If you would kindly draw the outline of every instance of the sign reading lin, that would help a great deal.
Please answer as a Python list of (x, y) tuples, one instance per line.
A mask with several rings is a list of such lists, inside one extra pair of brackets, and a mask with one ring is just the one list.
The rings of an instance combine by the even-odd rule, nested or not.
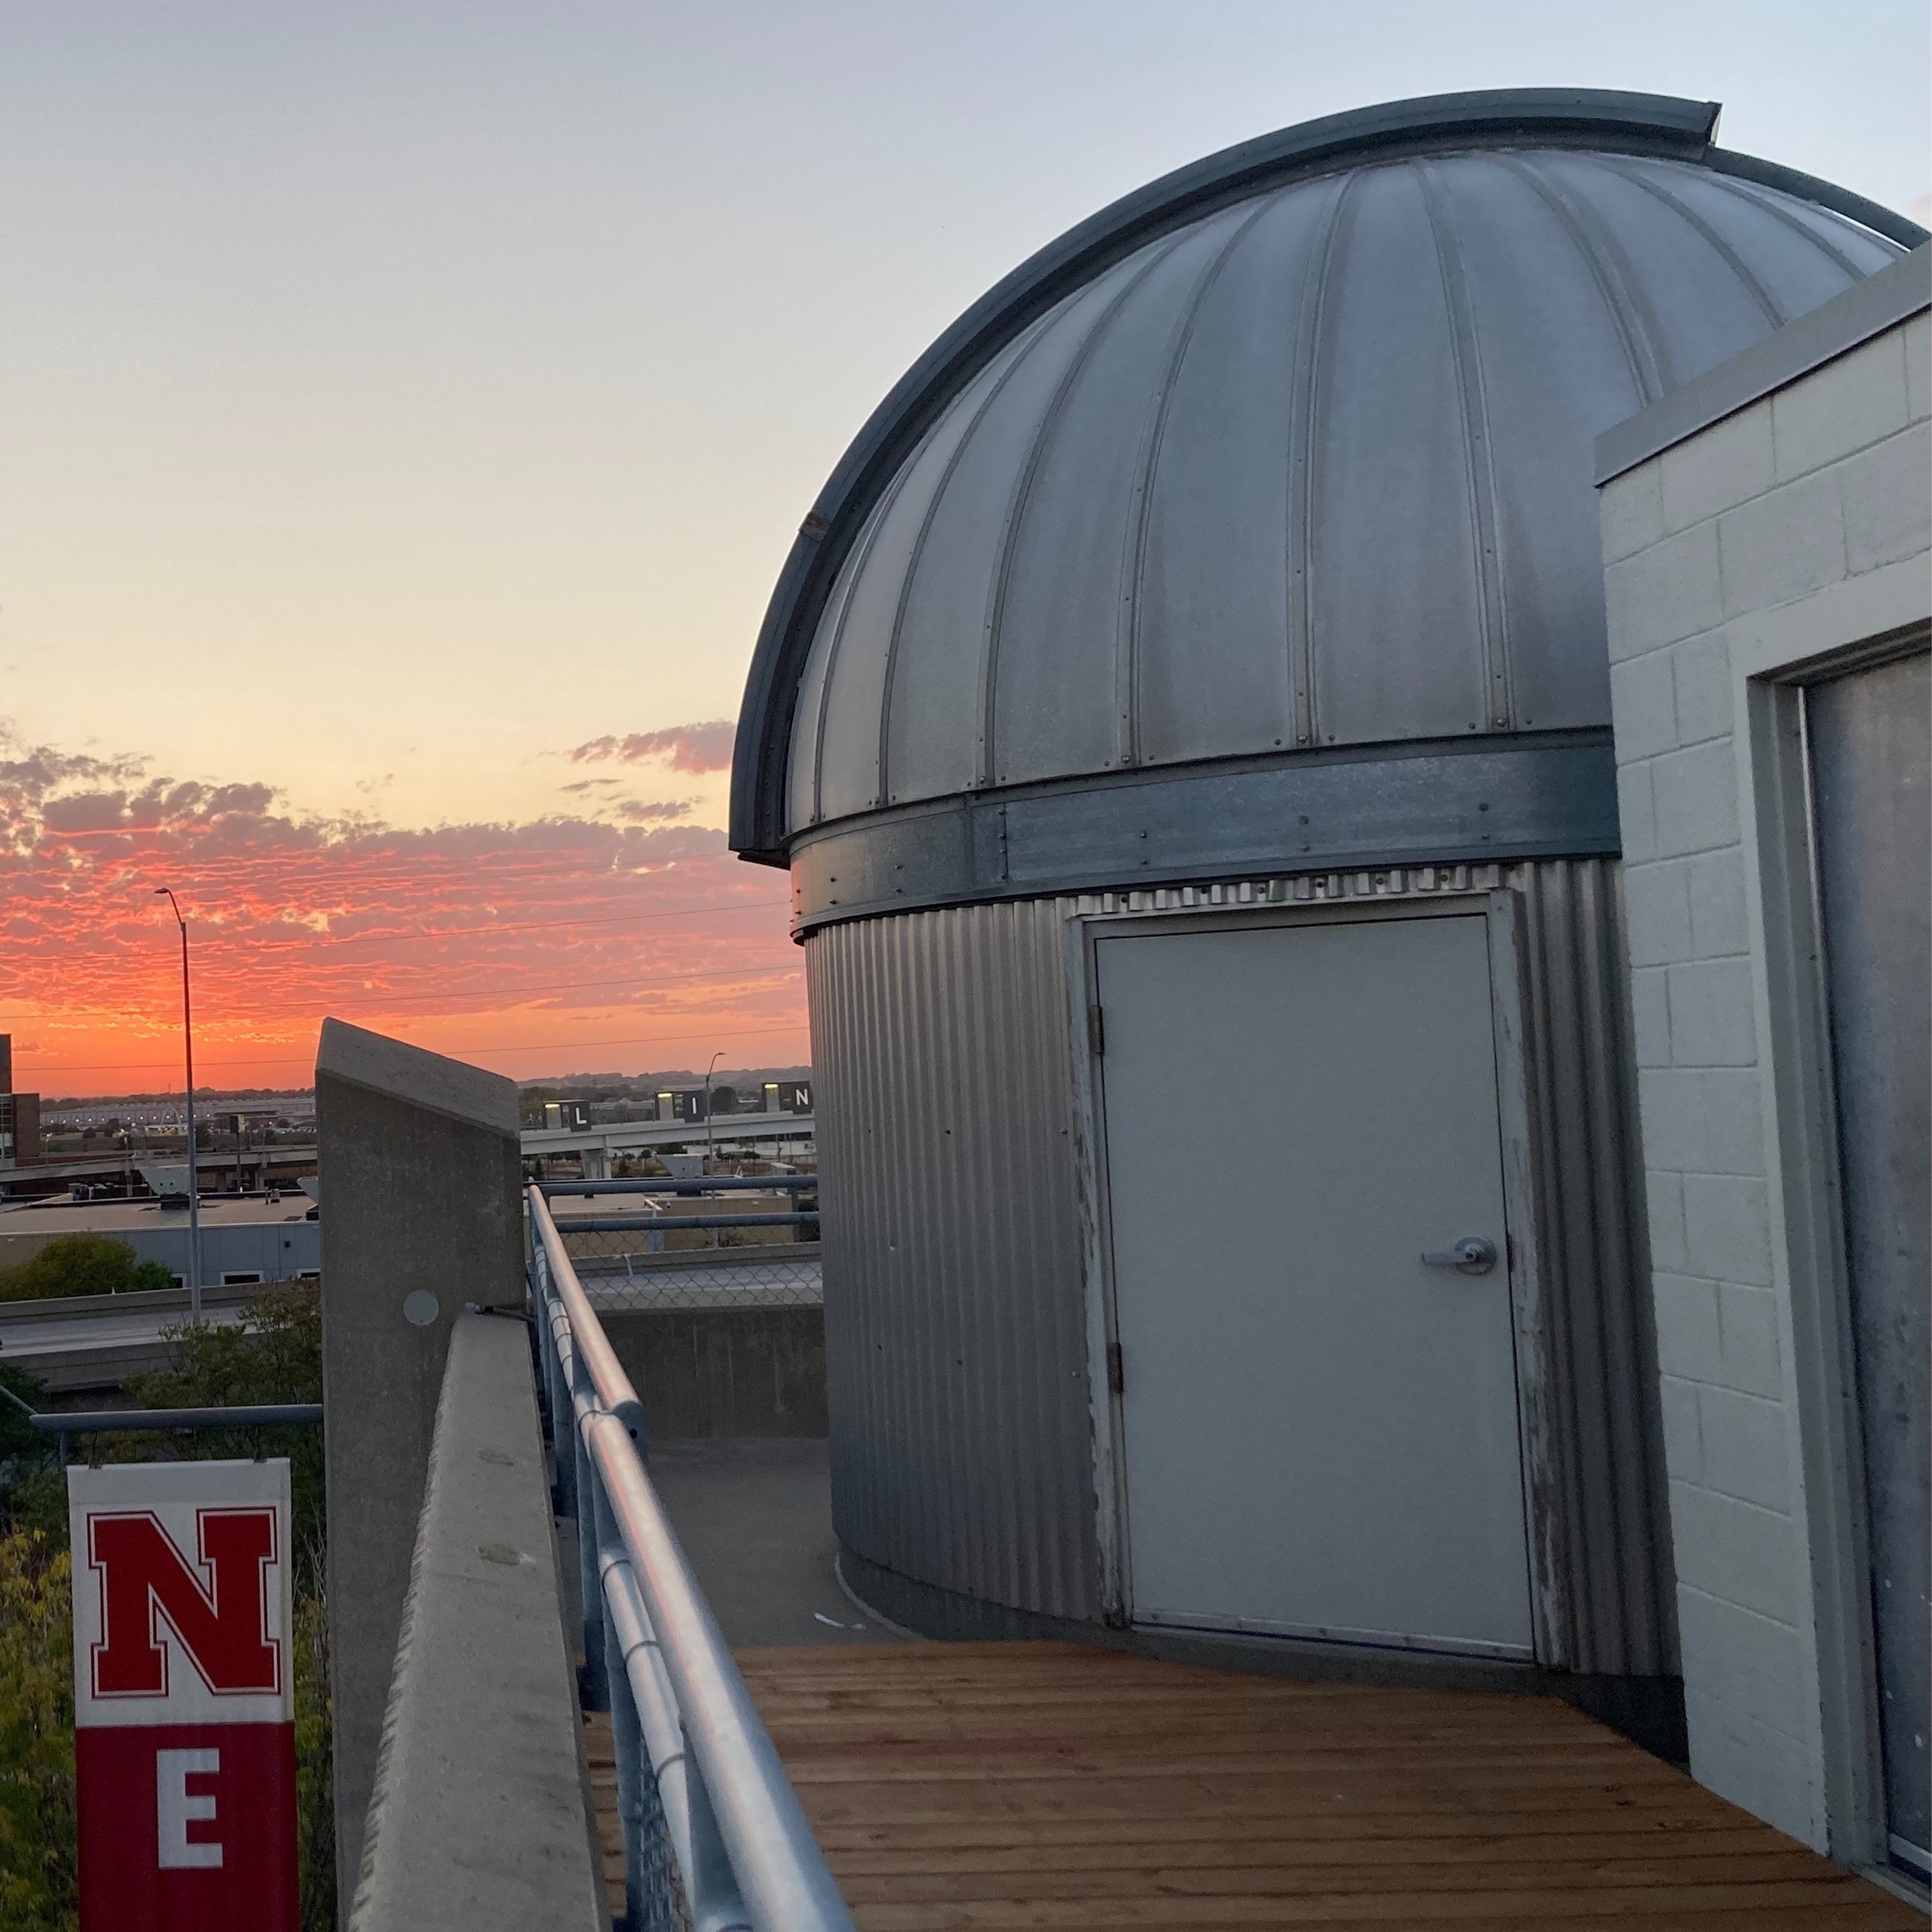
[(74, 1588), (81, 1932), (298, 1932), (298, 1900), (288, 1462), (278, 1460), (69, 1468)]

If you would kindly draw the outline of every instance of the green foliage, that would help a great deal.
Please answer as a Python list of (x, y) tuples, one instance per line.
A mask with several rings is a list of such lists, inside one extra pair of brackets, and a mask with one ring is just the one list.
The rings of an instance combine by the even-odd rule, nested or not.
[(64, 1544), (68, 1535), (69, 1518), (64, 1472), (52, 1456), (46, 1462), (9, 1481), (4, 1492), (4, 1521), (0, 1521), (0, 1534), (20, 1532), (39, 1534), (55, 1544)]
[[(322, 1340), (319, 1283), (297, 1282), (270, 1285), (247, 1304), (237, 1324), (182, 1324), (164, 1330), (173, 1364), (169, 1370), (128, 1378), (128, 1390), (139, 1406), (158, 1408), (316, 1402), (322, 1399)], [(320, 1594), (320, 1554), (326, 1546), (326, 1502), (322, 1431), (312, 1424), (198, 1432), (190, 1451), (197, 1459), (286, 1455), (291, 1465), (293, 1537), (298, 1558), (296, 1587), (301, 1594)], [(157, 1438), (100, 1438), (103, 1455), (110, 1460), (128, 1454), (144, 1460), (155, 1454)]]
[(332, 1778), (332, 1708), (330, 1694), (328, 1638), (326, 1599), (319, 1594), (299, 1596), (294, 1606), (295, 1685), (302, 1932), (332, 1932), (336, 1922), (336, 1874)]
[(44, 1384), (37, 1377), (15, 1365), (0, 1361), (0, 1466), (22, 1457), (31, 1460), (52, 1453), (46, 1438), (34, 1428), (26, 1411), (40, 1409), (45, 1400)]
[(147, 1406), (192, 1406), (320, 1401), (322, 1396), (322, 1343), (319, 1285), (313, 1281), (280, 1282), (266, 1287), (244, 1306), (238, 1324), (196, 1325), (184, 1322), (164, 1331), (174, 1364), (170, 1371), (130, 1378), (129, 1389)]
[(58, 1466), (58, 1439), (35, 1430), (20, 1404), (36, 1411), (45, 1407), (44, 1384), (26, 1371), (0, 1360), (0, 1534), (17, 1531), (38, 1531), (56, 1547), (65, 1540), (67, 1521), (64, 1480)]
[(94, 1232), (57, 1236), (25, 1262), (0, 1268), (0, 1300), (77, 1296), (172, 1287), (172, 1274), (158, 1262), (138, 1260), (129, 1244)]
[(0, 1537), (0, 1932), (74, 1932), (77, 1924), (70, 1562), (67, 1550), (38, 1534), (16, 1530)]

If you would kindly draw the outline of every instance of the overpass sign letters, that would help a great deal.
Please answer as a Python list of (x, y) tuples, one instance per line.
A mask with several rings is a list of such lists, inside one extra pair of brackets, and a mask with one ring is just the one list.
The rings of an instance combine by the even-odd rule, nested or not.
[(68, 1471), (74, 1580), (76, 1756), (82, 1932), (298, 1932), (289, 1464), (279, 1460), (128, 1464)]

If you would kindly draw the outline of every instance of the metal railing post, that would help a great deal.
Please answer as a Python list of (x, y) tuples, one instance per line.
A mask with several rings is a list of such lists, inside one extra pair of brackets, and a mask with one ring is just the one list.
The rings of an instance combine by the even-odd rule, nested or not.
[(689, 1870), (689, 1817), (685, 1739), (656, 1638), (650, 1634), (634, 1574), (621, 1549), (606, 1554), (603, 1565), (607, 1611), (638, 1725), (641, 1765), (650, 1774), (640, 1779), (643, 1805), (639, 1820), (640, 1867), (646, 1898), (647, 1925), (657, 1932), (650, 1911), (660, 1911), (667, 1925), (675, 1922), (673, 1868), (687, 1875)]
[(622, 1637), (604, 1596), (603, 1580), (610, 1550), (620, 1546), (614, 1522), (606, 1504), (597, 1509), (599, 1560), (596, 1588), (602, 1616), (604, 1684), (611, 1721), (614, 1763), (624, 1858), (626, 1932), (673, 1932), (667, 1920), (650, 1908), (656, 1901), (646, 1900), (642, 1834), (645, 1809), (641, 1793), (640, 1720), (628, 1678)]
[[(584, 1617), (584, 1701), (586, 1709), (601, 1711), (610, 1708), (610, 1694), (605, 1660), (604, 1608), (598, 1565), (599, 1502), (603, 1485), (585, 1439), (585, 1421), (594, 1414), (594, 1394), (580, 1388), (573, 1402), (572, 1440), (577, 1460), (575, 1492), (580, 1598)], [(580, 1385), (586, 1372), (579, 1362), (577, 1370)]]

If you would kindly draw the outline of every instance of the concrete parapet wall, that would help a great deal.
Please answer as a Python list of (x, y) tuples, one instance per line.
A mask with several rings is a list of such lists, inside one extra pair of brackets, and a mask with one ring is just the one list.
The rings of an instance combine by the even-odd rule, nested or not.
[(353, 1889), (450, 1335), (465, 1302), (523, 1306), (520, 1165), (515, 1084), (509, 1080), (330, 1019), (322, 1029), (316, 1079), (322, 1240), (322, 1313), (338, 1874), (344, 1898)]
[(526, 1330), (521, 1322), (470, 1313), (453, 1324), (350, 1925), (352, 1932), (523, 1932), (524, 1928), (590, 1928), (608, 1924), (596, 1870), (575, 1696)]
[(650, 1437), (654, 1441), (731, 1437), (823, 1437), (828, 1432), (823, 1309), (818, 1307), (599, 1311), (608, 1336), (644, 1403)]

